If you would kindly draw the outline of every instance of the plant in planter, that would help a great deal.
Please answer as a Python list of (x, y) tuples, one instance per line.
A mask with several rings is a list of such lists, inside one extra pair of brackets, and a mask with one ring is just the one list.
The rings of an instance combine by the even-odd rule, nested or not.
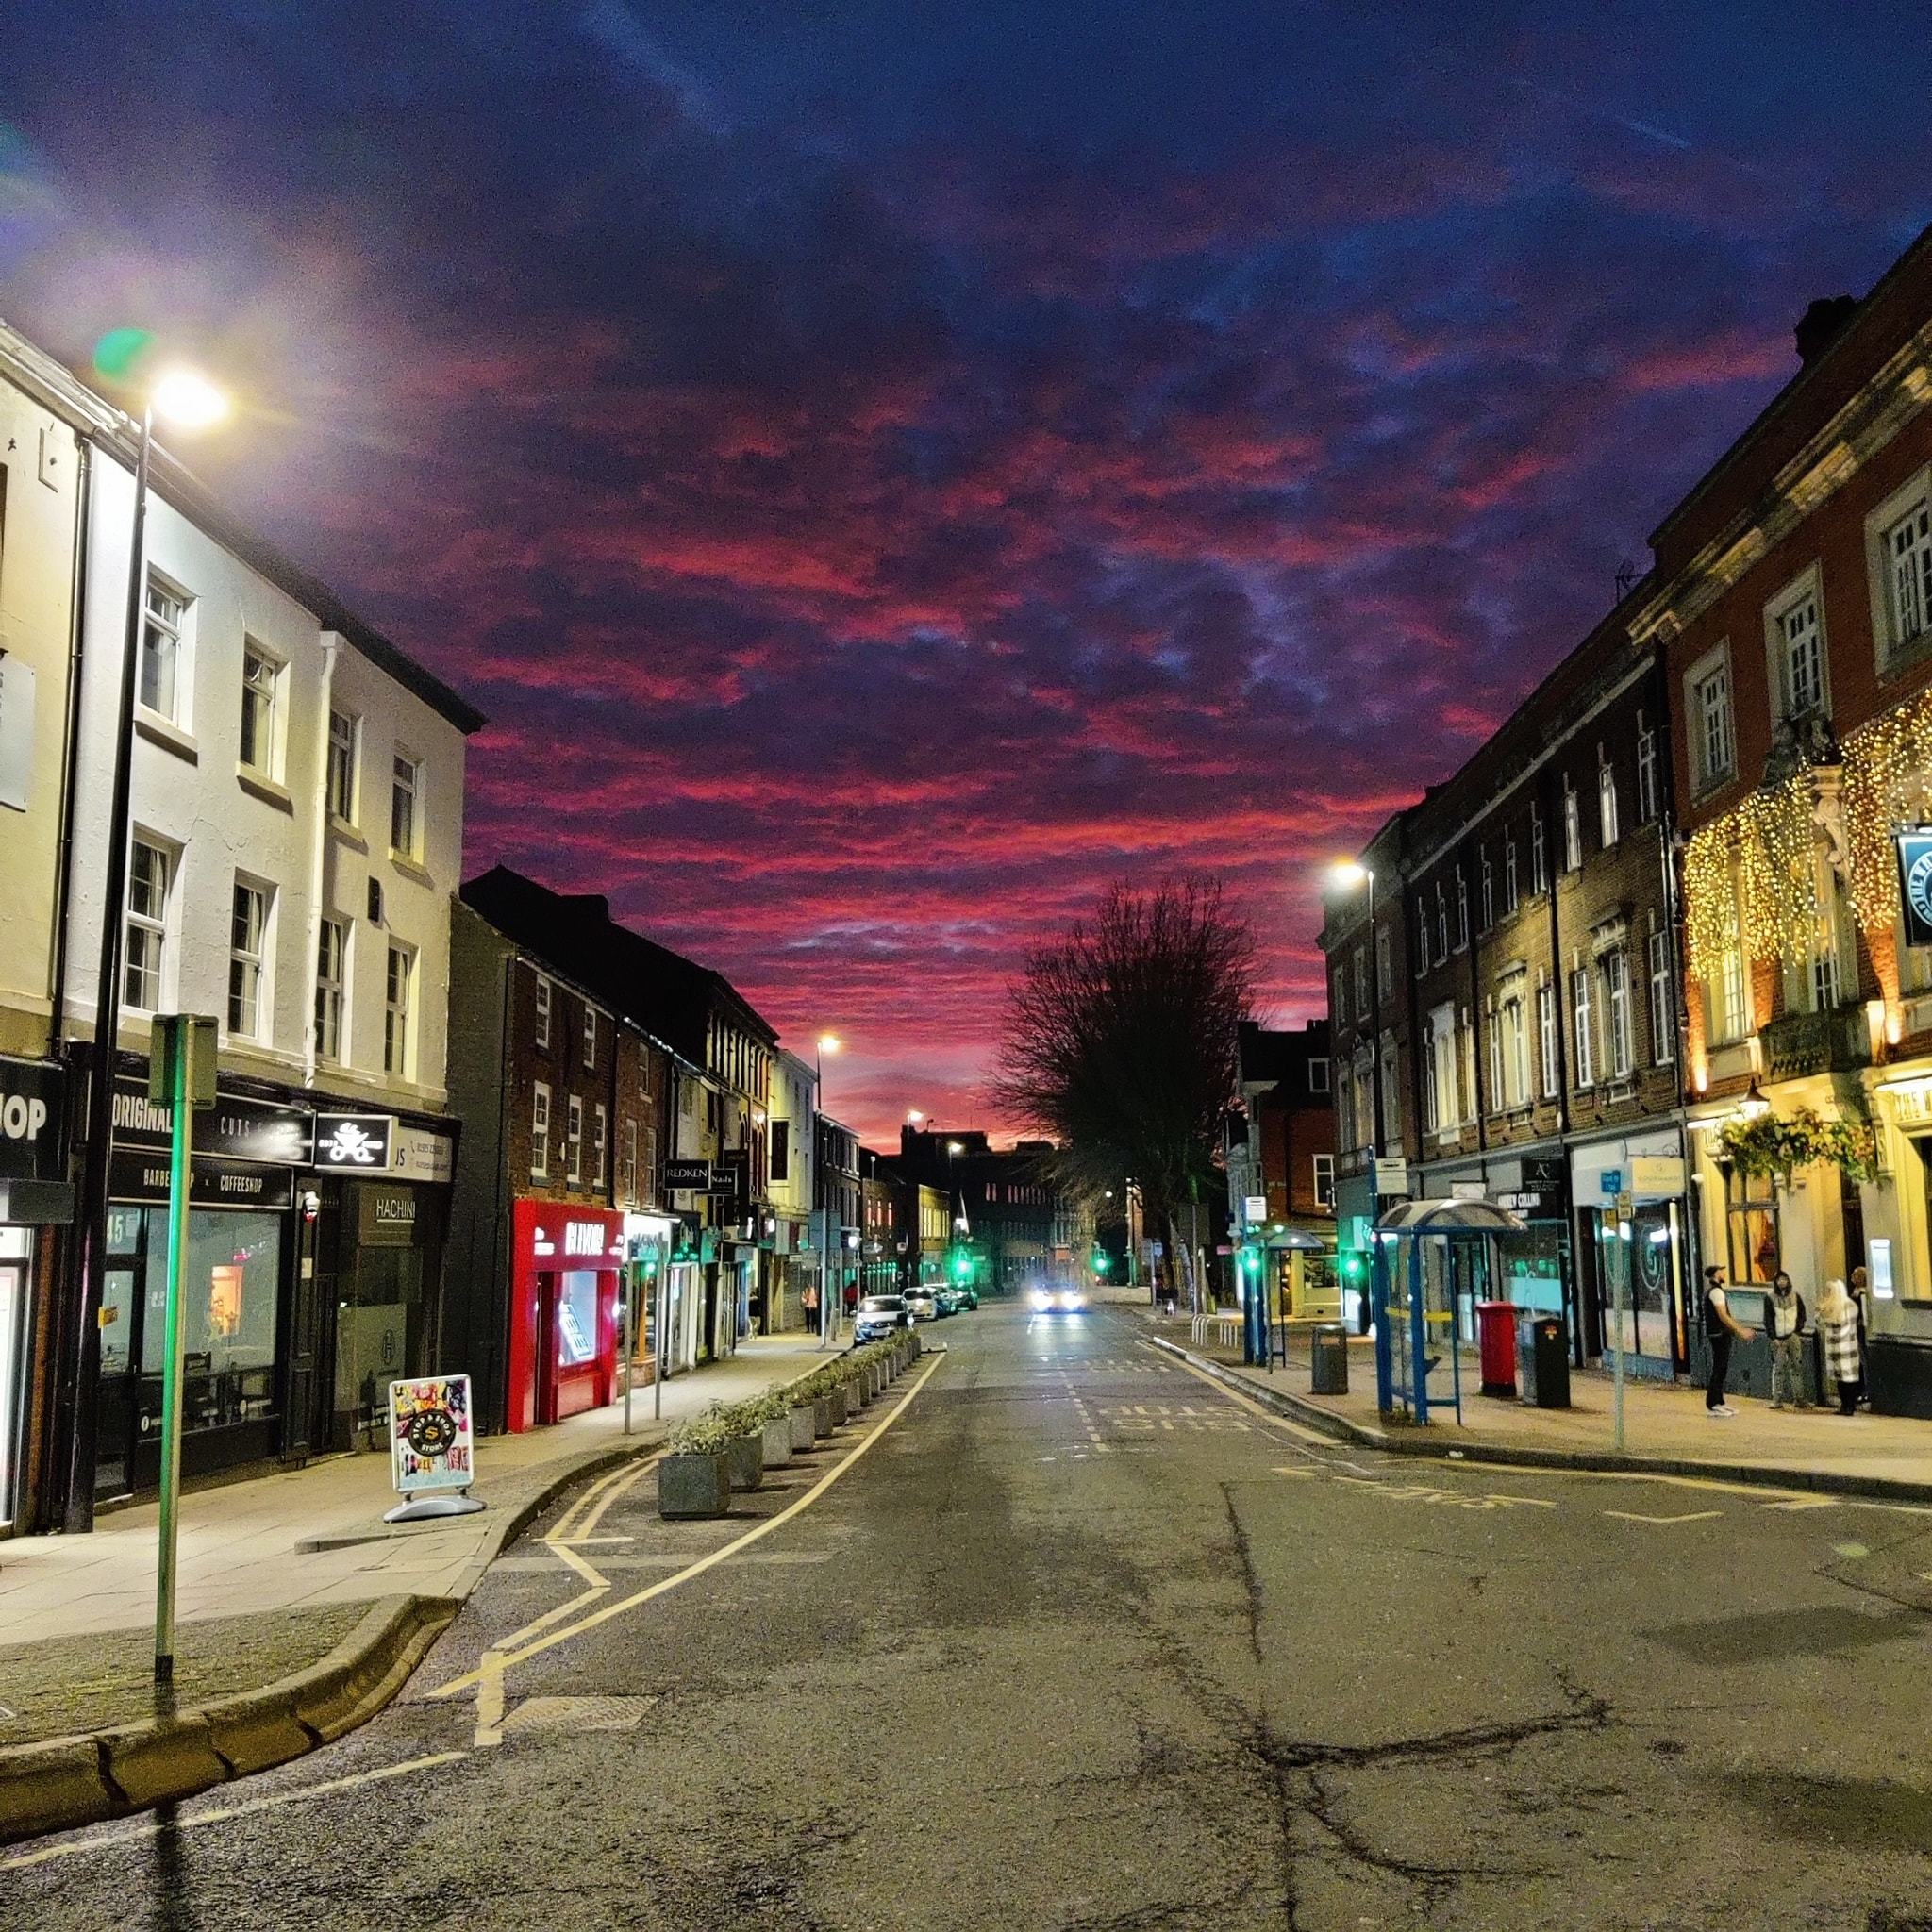
[(790, 1463), (792, 1453), (791, 1417), (794, 1407), (788, 1394), (774, 1390), (742, 1405), (749, 1424), (756, 1426), (761, 1441), (763, 1464), (767, 1469)]
[(658, 1465), (658, 1513), (665, 1519), (691, 1519), (722, 1516), (728, 1513), (732, 1488), (729, 1470), (731, 1422), (722, 1406), (714, 1404), (707, 1410), (674, 1426), (667, 1442), (667, 1453)]

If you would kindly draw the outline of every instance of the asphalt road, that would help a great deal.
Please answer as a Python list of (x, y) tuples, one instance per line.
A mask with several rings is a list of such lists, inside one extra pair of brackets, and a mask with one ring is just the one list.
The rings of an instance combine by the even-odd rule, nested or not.
[[(1931, 1514), (1717, 1488), (1418, 1464), (1336, 1446), (1267, 1417), (1148, 1348), (1125, 1311), (1044, 1321), (992, 1305), (928, 1332), (946, 1351), (723, 1524), (660, 1524), (648, 1475), (575, 1498), (502, 1558), (401, 1701), (363, 1731), (291, 1767), (184, 1806), (179, 1814), (0, 1853), (0, 1926), (25, 1928), (484, 1927), (867, 1928), (1515, 1927), (1932, 1928)], [(689, 1565), (762, 1532), (694, 1575)]]

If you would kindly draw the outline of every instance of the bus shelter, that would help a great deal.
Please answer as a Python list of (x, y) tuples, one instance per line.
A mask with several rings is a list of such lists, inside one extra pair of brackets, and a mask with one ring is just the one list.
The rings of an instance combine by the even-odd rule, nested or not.
[(1242, 1301), (1244, 1363), (1251, 1365), (1264, 1364), (1272, 1369), (1277, 1357), (1286, 1365), (1288, 1336), (1291, 1326), (1313, 1327), (1313, 1319), (1297, 1322), (1287, 1306), (1287, 1290), (1280, 1276), (1277, 1257), (1332, 1253), (1332, 1242), (1307, 1231), (1280, 1226), (1267, 1234), (1264, 1246), (1265, 1273), (1259, 1281), (1250, 1281), (1245, 1271), (1238, 1271)]
[(1379, 1410), (1388, 1415), (1400, 1404), (1416, 1424), (1427, 1424), (1431, 1413), (1430, 1374), (1446, 1361), (1456, 1420), (1462, 1422), (1458, 1303), (1465, 1291), (1474, 1303), (1494, 1273), (1492, 1242), (1497, 1234), (1521, 1231), (1524, 1224), (1512, 1212), (1487, 1199), (1406, 1200), (1386, 1212), (1375, 1226), (1372, 1288)]

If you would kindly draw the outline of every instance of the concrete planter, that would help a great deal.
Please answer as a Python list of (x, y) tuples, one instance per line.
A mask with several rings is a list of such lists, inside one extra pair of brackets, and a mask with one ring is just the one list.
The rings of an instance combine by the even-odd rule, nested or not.
[(826, 1394), (817, 1398), (813, 1406), (814, 1427), (815, 1433), (819, 1438), (830, 1438), (836, 1425), (832, 1413), (832, 1403), (830, 1395)]
[(761, 1488), (763, 1479), (762, 1431), (745, 1434), (732, 1439), (727, 1453), (729, 1479), (732, 1491), (748, 1492)]
[(668, 1455), (658, 1465), (658, 1513), (665, 1519), (687, 1519), (718, 1517), (728, 1513), (732, 1494), (727, 1454), (684, 1454)]
[(767, 1468), (782, 1466), (790, 1462), (793, 1451), (792, 1437), (793, 1427), (791, 1415), (786, 1415), (767, 1422), (763, 1424), (761, 1434), (763, 1464)]
[(849, 1413), (856, 1413), (865, 1406), (870, 1399), (870, 1392), (865, 1373), (858, 1370), (849, 1376), (843, 1386)]
[(847, 1422), (851, 1408), (845, 1385), (841, 1384), (833, 1388), (828, 1394), (833, 1428), (843, 1426)]
[(793, 1453), (810, 1450), (813, 1445), (816, 1434), (816, 1404), (808, 1404), (793, 1408), (786, 1420), (789, 1428), (791, 1447)]

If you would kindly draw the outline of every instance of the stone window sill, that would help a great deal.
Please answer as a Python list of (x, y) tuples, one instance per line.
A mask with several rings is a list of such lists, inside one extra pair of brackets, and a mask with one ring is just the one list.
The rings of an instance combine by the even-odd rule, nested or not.
[(142, 707), (137, 708), (134, 722), (137, 733), (149, 741), (192, 764), (198, 764), (198, 746), (193, 737), (159, 714)]
[(286, 788), (252, 767), (237, 765), (237, 781), (244, 791), (266, 803), (292, 815), (294, 805), (292, 796)]

